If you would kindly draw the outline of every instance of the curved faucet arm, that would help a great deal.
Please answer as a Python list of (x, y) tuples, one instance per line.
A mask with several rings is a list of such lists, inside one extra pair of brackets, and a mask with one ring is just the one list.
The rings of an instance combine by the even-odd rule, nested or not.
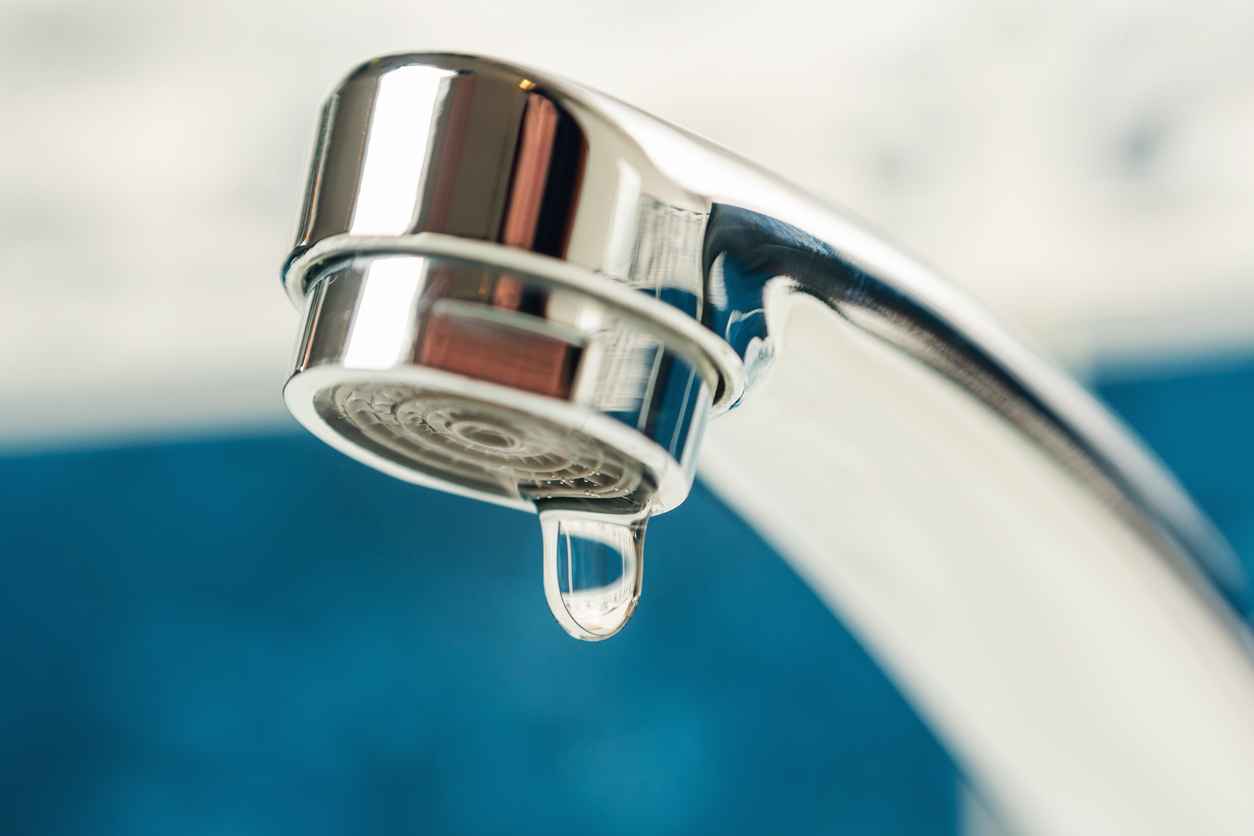
[[(781, 186), (779, 196), (750, 195), (713, 202), (703, 261), (712, 290), (705, 317), (742, 324), (755, 306), (763, 310), (755, 337), (769, 345), (782, 322), (786, 346), (740, 410), (713, 424), (703, 461), (714, 486), (767, 536), (875, 652), (973, 776), (1028, 832), (1234, 833), (1253, 819), (1254, 678), (1244, 626), (1230, 609), (1248, 605), (1244, 571), (1220, 536), (1148, 453), (1082, 389), (1016, 343), (924, 267), (855, 232), (829, 210), (807, 207)], [(785, 219), (742, 207), (772, 205)], [(739, 310), (718, 311), (722, 298)], [(827, 240), (806, 230), (828, 229)]]
[[(1070, 438), (1095, 439), (1073, 419), (1090, 404), (1042, 396), (1040, 406), (981, 376), (936, 361), (929, 340), (886, 339), (887, 323), (865, 309), (831, 306), (809, 294), (794, 297), (776, 366), (739, 410), (712, 424), (701, 464), (714, 487), (767, 537), (883, 663), (964, 768), (1027, 833), (1121, 833), (1238, 832), (1253, 812), (1249, 788), (1254, 681), (1241, 628), (1191, 558), (1225, 560), (1186, 502), (1163, 503), (1126, 489), (1127, 468), (1105, 469), (1111, 446), (1097, 447), (1101, 459)], [(1183, 529), (1180, 541), (1162, 532)]]

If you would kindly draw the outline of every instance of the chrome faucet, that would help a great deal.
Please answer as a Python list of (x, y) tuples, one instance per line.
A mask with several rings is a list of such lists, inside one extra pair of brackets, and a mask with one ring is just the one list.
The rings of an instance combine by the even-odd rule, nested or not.
[(1047, 832), (1237, 832), (1254, 820), (1254, 673), (1241, 610), (1248, 605), (1244, 574), (1222, 539), (1151, 456), (1078, 386), (1024, 349), (928, 270), (809, 195), (719, 147), (602, 94), (548, 74), (477, 57), (415, 53), (381, 58), (359, 67), (335, 90), (323, 110), (297, 242), (283, 269), (284, 288), (305, 314), (285, 402), (304, 427), (346, 454), (403, 480), (539, 514), (542, 529), (545, 595), (557, 621), (576, 639), (603, 640), (627, 623), (641, 591), (645, 525), (685, 501), (710, 418), (706, 469), (726, 498), (768, 537), (874, 652), (976, 781), (1022, 830)]

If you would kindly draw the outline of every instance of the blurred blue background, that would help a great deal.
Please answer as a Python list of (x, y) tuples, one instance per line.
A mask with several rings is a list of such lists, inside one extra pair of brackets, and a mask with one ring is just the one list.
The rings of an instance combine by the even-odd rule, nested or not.
[[(642, 609), (622, 636), (597, 646), (572, 642), (553, 624), (542, 599), (535, 518), (408, 486), (349, 461), (304, 434), (279, 431), (0, 457), (0, 547), (8, 576), (0, 594), (0, 650), (6, 677), (0, 697), (0, 804), (9, 833), (112, 834), (657, 833), (777, 833), (940, 834), (961, 832), (966, 819), (958, 777), (945, 754), (857, 643), (760, 539), (700, 484), (683, 508), (654, 522)], [(1254, 554), (1254, 445), (1248, 435), (1254, 400), (1254, 359), (1102, 377), (1097, 391), (1153, 445), (1249, 561)]]

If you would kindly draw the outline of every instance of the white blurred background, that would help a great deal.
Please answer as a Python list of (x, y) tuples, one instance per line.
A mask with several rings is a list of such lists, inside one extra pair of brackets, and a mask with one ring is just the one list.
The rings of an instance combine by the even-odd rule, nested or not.
[(379, 53), (432, 49), (479, 52), (528, 63), (580, 80), (711, 137), (847, 207), (963, 285), (1038, 347), (1077, 369), (1239, 351), (1254, 343), (1254, 10), (1244, 2), (919, 2), (631, 3), (376, 2), (330, 3), (7, 0), (0, 7), (0, 105), (5, 116), (0, 163), (0, 252), (6, 294), (0, 306), (0, 446), (284, 422), (279, 394), (297, 324), (276, 276), (293, 234), (319, 103), (349, 67)]

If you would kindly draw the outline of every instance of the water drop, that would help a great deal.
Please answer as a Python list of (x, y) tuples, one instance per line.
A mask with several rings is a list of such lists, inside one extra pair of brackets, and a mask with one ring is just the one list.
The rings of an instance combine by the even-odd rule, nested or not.
[(574, 638), (589, 641), (600, 641), (616, 634), (630, 619), (640, 595), (643, 569), (643, 544), (648, 515), (620, 516), (568, 510), (553, 510), (540, 513), (544, 554), (544, 590), (551, 612), (566, 632)]

